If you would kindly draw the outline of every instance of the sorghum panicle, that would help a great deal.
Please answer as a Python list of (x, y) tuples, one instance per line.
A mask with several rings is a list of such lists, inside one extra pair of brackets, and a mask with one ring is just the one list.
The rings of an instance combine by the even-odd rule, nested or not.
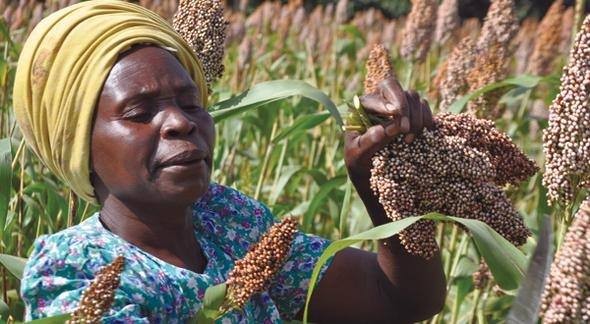
[(259, 242), (254, 245), (244, 257), (236, 262), (233, 269), (229, 274), (227, 282), (227, 294), (228, 302), (224, 307), (228, 309), (238, 308), (242, 308), (254, 294), (264, 291), (268, 286), (272, 279), (282, 266), (289, 253), (293, 238), (297, 230), (298, 223), (296, 218), (286, 217), (281, 222), (272, 226)]
[(102, 315), (109, 310), (114, 300), (115, 292), (120, 283), (120, 276), (124, 268), (125, 260), (123, 256), (118, 256), (112, 263), (104, 267), (98, 271), (93, 281), (85, 291), (78, 307), (72, 314), (71, 319), (66, 322), (72, 324), (79, 323), (100, 323)]
[[(474, 118), (466, 114), (456, 115), (442, 114), (435, 117), (435, 129), (425, 131), (410, 144), (405, 143), (402, 137), (398, 137), (373, 157), (370, 182), (372, 189), (385, 209), (387, 216), (393, 220), (399, 220), (406, 217), (435, 212), (458, 217), (476, 219), (483, 221), (515, 245), (523, 245), (530, 234), (523, 221), (499, 185), (506, 183), (516, 183), (523, 178), (531, 175), (537, 168), (512, 144), (507, 136), (496, 130), (491, 122)], [(435, 230), (434, 223), (429, 221), (421, 221), (400, 233), (400, 241), (410, 253), (428, 258), (436, 252), (437, 246), (434, 237)]]
[(543, 179), (543, 183), (548, 189), (549, 204), (560, 203), (567, 204), (574, 199), (574, 192), (578, 186), (590, 181), (590, 70), (590, 15), (585, 19), (580, 31), (577, 35), (569, 56), (569, 61), (562, 74), (560, 90), (549, 109), (549, 126), (543, 131), (544, 152), (546, 159), (546, 168)]
[(515, 67), (515, 74), (522, 74), (526, 73), (529, 63), (529, 59), (535, 46), (535, 35), (538, 28), (538, 22), (536, 18), (532, 17), (528, 17), (523, 20), (520, 28), (518, 33), (514, 40), (516, 48), (514, 55)]
[(451, 37), (453, 33), (460, 25), (460, 18), (458, 12), (458, 0), (443, 0), (441, 4), (438, 9), (437, 18), (435, 37), (435, 41), (439, 44), (443, 44)]
[[(472, 92), (485, 86), (503, 80), (507, 75), (506, 62), (506, 48), (498, 43), (478, 53), (476, 57), (474, 65), (467, 75), (467, 84), (469, 84), (469, 88), (468, 92)], [(486, 93), (470, 101), (467, 108), (470, 113), (479, 118), (494, 120), (500, 117), (504, 112), (503, 105), (499, 105), (499, 101), (503, 93), (503, 89), (497, 89)]]
[[(508, 240), (517, 245), (522, 245), (530, 234), (522, 219), (500, 187), (506, 184), (516, 184), (536, 172), (537, 168), (511, 141), (509, 137), (496, 129), (492, 121), (477, 119), (467, 114), (453, 115), (444, 113), (436, 116), (434, 129), (426, 130), (410, 144), (406, 143), (401, 135), (373, 156), (370, 183), (372, 190), (378, 198), (388, 217), (395, 221), (406, 217), (435, 212), (466, 218), (476, 218), (488, 224)], [(420, 221), (400, 233), (400, 241), (408, 252), (427, 258), (432, 257), (439, 247), (434, 239), (435, 227), (433, 221)], [(390, 60), (374, 55), (380, 59), (367, 62), (367, 84), (371, 85), (378, 84), (391, 68), (388, 64), (379, 64)], [(379, 72), (380, 67), (386, 72)]]
[(403, 37), (400, 50), (400, 54), (405, 59), (423, 63), (429, 50), (436, 25), (437, 5), (437, 0), (412, 0), (412, 9), (406, 21), (406, 25), (403, 32)]
[(367, 75), (364, 84), (364, 93), (369, 94), (378, 91), (378, 84), (375, 80), (381, 81), (394, 76), (393, 69), (391, 65), (389, 52), (382, 44), (375, 44), (370, 51), (368, 60), (366, 62)]
[(559, 53), (564, 55), (568, 53), (570, 48), (571, 41), (574, 21), (575, 12), (574, 10), (574, 6), (569, 6), (563, 14), (562, 23), (561, 34), (561, 38), (559, 50)]
[(225, 40), (228, 23), (224, 17), (223, 5), (220, 0), (181, 0), (178, 9), (174, 15), (173, 20), (173, 27), (185, 40), (193, 49), (202, 64), (206, 81), (210, 89), (213, 82), (222, 76), (224, 69), (223, 65)]
[(472, 38), (468, 36), (460, 41), (453, 50), (446, 62), (446, 67), (444, 71), (441, 75), (440, 88), (440, 110), (445, 111), (461, 96), (466, 92), (468, 87), (467, 80), (467, 76), (475, 62), (476, 55), (475, 44)]
[(563, 0), (556, 0), (551, 6), (539, 25), (537, 30), (535, 46), (531, 57), (528, 69), (530, 73), (541, 76), (550, 74), (553, 69), (553, 62), (559, 54), (559, 48), (561, 40), (561, 28), (564, 9)]
[(514, 0), (492, 0), (489, 8), (479, 37), (477, 43), (477, 47), (478, 51), (485, 50), (496, 44), (500, 44), (503, 48), (507, 50), (510, 42), (516, 34), (518, 30), (518, 21), (515, 8)]
[(553, 261), (542, 298), (541, 311), (542, 322), (550, 324), (557, 323), (590, 323), (590, 213), (590, 200), (586, 199), (575, 216)]

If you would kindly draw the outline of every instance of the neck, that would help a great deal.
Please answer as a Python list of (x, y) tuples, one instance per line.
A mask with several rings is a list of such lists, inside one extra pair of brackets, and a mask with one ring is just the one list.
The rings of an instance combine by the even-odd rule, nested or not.
[(139, 247), (148, 251), (161, 250), (166, 250), (173, 253), (179, 249), (183, 249), (196, 243), (192, 223), (192, 215), (190, 206), (158, 206), (123, 202), (110, 194), (103, 202), (100, 214), (101, 221), (110, 231), (131, 243)]

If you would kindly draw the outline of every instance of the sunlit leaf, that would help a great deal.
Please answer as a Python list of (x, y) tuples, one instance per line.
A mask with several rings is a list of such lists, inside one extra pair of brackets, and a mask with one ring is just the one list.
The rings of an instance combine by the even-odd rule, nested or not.
[(20, 280), (22, 277), (27, 259), (15, 256), (4, 254), (0, 254), (0, 263), (11, 273)]
[(255, 109), (269, 103), (295, 96), (301, 96), (316, 101), (326, 107), (339, 126), (343, 125), (340, 115), (336, 106), (325, 93), (303, 81), (295, 80), (277, 80), (259, 83), (248, 90), (238, 95), (217, 103), (210, 107), (210, 112), (216, 122), (218, 122), (225, 119), (250, 110)]
[(300, 117), (290, 126), (280, 131), (271, 141), (275, 144), (288, 137), (292, 134), (301, 132), (312, 128), (320, 124), (329, 118), (330, 115), (329, 112), (318, 112), (320, 113), (304, 115)]
[(201, 309), (198, 312), (196, 318), (196, 323), (203, 324), (215, 323), (215, 320), (224, 314), (220, 310), (220, 308), (224, 302), (226, 295), (227, 287), (226, 283), (222, 283), (217, 285), (211, 286), (206, 289)]
[(302, 225), (304, 230), (308, 231), (311, 228), (314, 217), (319, 207), (326, 202), (326, 198), (331, 191), (341, 186), (345, 183), (347, 179), (347, 175), (344, 175), (331, 179), (322, 185), (321, 184), (319, 191), (313, 195), (313, 198), (306, 212), (305, 212)]
[(536, 87), (543, 78), (541, 77), (530, 75), (521, 75), (516, 77), (507, 79), (497, 82), (489, 84), (481, 88), (470, 93), (465, 95), (453, 103), (447, 110), (453, 113), (457, 114), (461, 112), (465, 106), (470, 100), (478, 97), (483, 94), (500, 88), (512, 86), (525, 88), (530, 89)]
[(488, 265), (498, 285), (504, 289), (513, 289), (517, 287), (523, 275), (526, 262), (526, 257), (514, 246), (482, 221), (446, 216), (436, 213), (431, 213), (421, 216), (410, 217), (382, 225), (344, 239), (334, 241), (327, 247), (319, 258), (314, 268), (310, 280), (304, 314), (304, 323), (307, 323), (309, 303), (322, 266), (334, 255), (339, 251), (361, 241), (384, 239), (393, 236), (420, 219), (426, 219), (442, 221), (452, 221), (460, 223), (469, 230), (480, 253)]

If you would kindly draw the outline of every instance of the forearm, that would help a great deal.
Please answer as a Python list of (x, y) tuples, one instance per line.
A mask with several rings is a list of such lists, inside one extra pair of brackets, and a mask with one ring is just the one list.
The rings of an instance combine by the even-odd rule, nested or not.
[[(392, 285), (388, 287), (394, 291), (389, 292), (389, 296), (403, 296), (397, 302), (404, 302), (409, 315), (417, 316), (411, 320), (418, 320), (424, 317), (429, 317), (440, 311), (444, 303), (446, 292), (446, 282), (439, 252), (429, 259), (425, 259), (408, 253), (402, 246), (398, 235), (379, 241), (377, 261), (380, 269)], [(390, 221), (381, 205), (368, 187), (368, 181), (361, 182), (356, 180), (357, 190), (364, 190), (361, 197), (375, 226), (381, 225)]]

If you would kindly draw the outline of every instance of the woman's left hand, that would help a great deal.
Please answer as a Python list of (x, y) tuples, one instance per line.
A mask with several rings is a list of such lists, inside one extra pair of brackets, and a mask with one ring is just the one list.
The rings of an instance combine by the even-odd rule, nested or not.
[[(370, 213), (376, 199), (370, 189), (369, 181), (373, 155), (388, 144), (396, 137), (401, 134), (406, 134), (403, 139), (409, 144), (425, 127), (430, 129), (433, 125), (432, 113), (427, 102), (414, 91), (404, 91), (398, 81), (393, 78), (389, 78), (379, 83), (379, 91), (360, 97), (362, 105), (366, 113), (382, 117), (386, 117), (389, 121), (385, 124), (371, 126), (364, 134), (349, 130), (345, 134), (345, 163), (352, 181)], [(383, 219), (376, 222), (382, 223)]]

